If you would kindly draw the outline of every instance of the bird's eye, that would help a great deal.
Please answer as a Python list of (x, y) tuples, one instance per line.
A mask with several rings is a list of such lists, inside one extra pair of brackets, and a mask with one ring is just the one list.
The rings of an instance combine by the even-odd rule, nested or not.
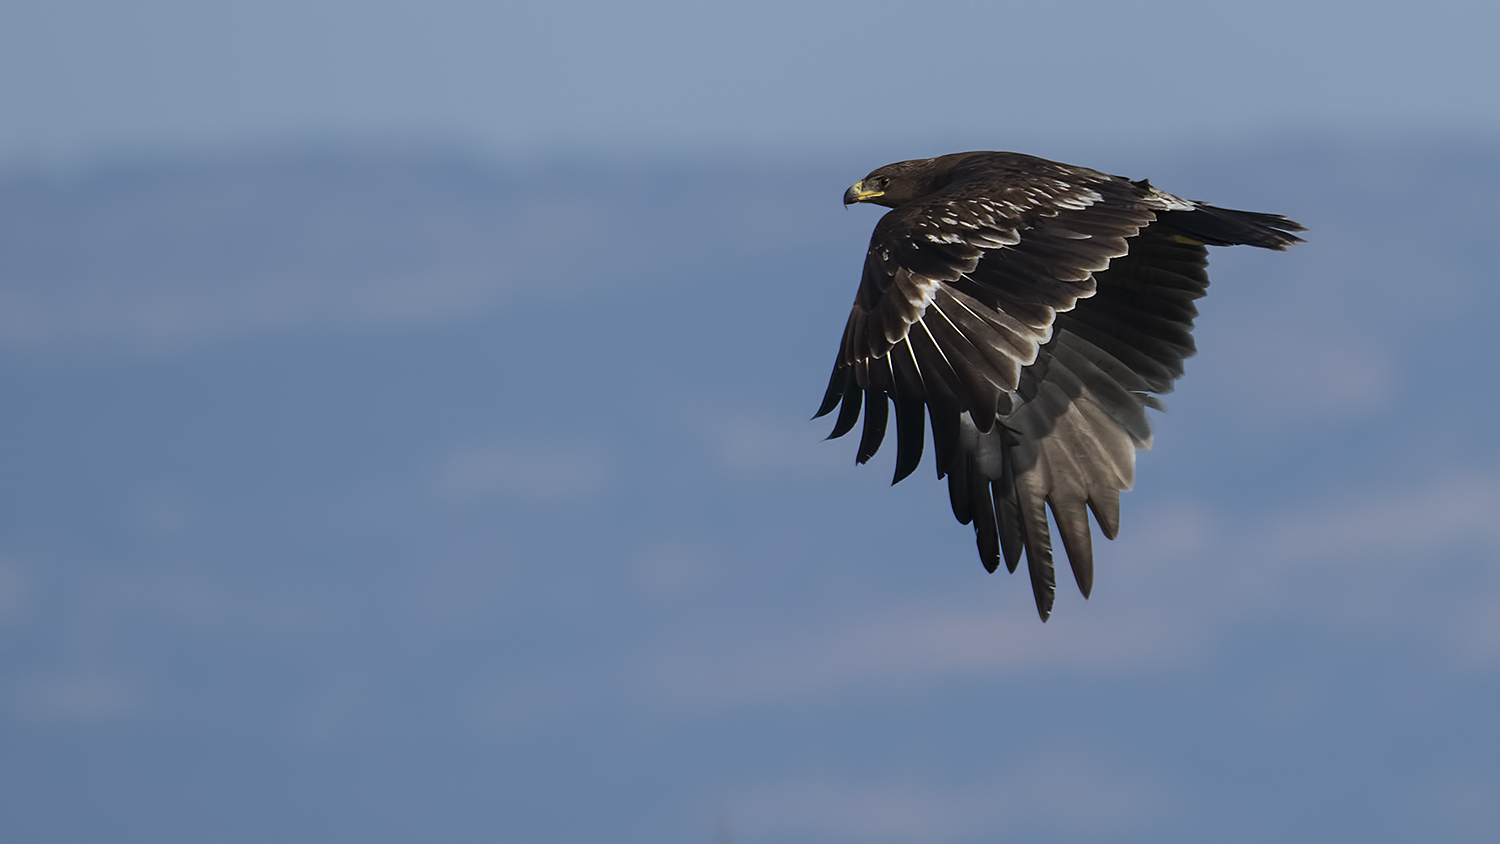
[(874, 178), (874, 187), (878, 189), (883, 189), (888, 186), (889, 182), (888, 177), (882, 176)]

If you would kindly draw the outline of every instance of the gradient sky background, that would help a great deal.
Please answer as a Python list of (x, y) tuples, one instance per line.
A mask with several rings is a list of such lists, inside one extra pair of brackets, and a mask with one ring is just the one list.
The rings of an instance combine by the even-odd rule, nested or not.
[[(827, 842), (1493, 841), (1500, 837), (1500, 448), (1493, 220), (1500, 219), (1500, 10), (1491, 4), (1167, 3), (709, 5), (249, 3), (7, 3), (0, 10), (0, 588), (0, 816), (7, 840), (81, 842)], [(888, 451), (864, 468), (809, 415), (821, 396), (875, 209), (839, 207), (842, 189), (876, 165), (904, 157), (981, 147), (1022, 149), (1141, 178), (1188, 197), (1294, 216), (1313, 230), (1295, 251), (1217, 250), (1189, 374), (1169, 400), (1089, 602), (1064, 589), (1052, 622), (1037, 623), (1024, 577), (985, 576), (928, 467), (891, 489)]]
[(728, 145), (738, 154), (797, 153), (943, 144), (968, 148), (1052, 144), (1083, 149), (1198, 142), (1316, 131), (1500, 131), (1492, 35), (1500, 25), (1500, 10), (1485, 2), (1178, 2), (926, 3), (688, 3), (284, 2), (213, 4), (151, 0), (129, 3), (11, 0), (0, 13), (0, 161), (262, 146), (318, 139), (395, 138), (465, 143), (514, 155), (570, 150), (681, 153)]

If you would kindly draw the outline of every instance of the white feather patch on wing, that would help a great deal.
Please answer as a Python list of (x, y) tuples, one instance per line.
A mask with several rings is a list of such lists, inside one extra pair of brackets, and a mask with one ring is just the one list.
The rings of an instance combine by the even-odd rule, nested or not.
[(1198, 207), (1197, 203), (1174, 196), (1152, 187), (1151, 192), (1152, 197), (1162, 202), (1162, 210), (1183, 211), (1192, 211)]
[(1052, 197), (1051, 206), (1071, 210), (1081, 210), (1103, 200), (1102, 196), (1097, 192), (1091, 189), (1076, 193), (1066, 193)]

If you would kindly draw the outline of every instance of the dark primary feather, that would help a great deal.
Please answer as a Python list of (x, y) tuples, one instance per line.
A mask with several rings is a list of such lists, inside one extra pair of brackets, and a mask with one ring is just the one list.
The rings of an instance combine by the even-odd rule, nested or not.
[(1039, 615), (1049, 617), (1056, 589), (1049, 509), (1079, 589), (1087, 598), (1094, 582), (1090, 511), (1107, 539), (1118, 532), (1119, 493), (1133, 486), (1136, 450), (1150, 447), (1151, 427), (1145, 411), (1172, 387), (1195, 348), (1191, 332), (1198, 299), (1207, 291), (1207, 245), (1245, 244), (1284, 251), (1303, 227), (1281, 216), (1223, 209), (1170, 196), (1143, 182), (1013, 153), (974, 152), (892, 164), (874, 171), (846, 194), (845, 202), (870, 201), (893, 208), (875, 226), (854, 304), (818, 417), (840, 409), (831, 437), (844, 436), (864, 417), (856, 461), (866, 463), (884, 440), (894, 406), (897, 449), (895, 483), (916, 470), (930, 425), (938, 478), (947, 478), (954, 516), (973, 527), (982, 563), (993, 573), (1002, 562), (1013, 572), (1025, 556)]

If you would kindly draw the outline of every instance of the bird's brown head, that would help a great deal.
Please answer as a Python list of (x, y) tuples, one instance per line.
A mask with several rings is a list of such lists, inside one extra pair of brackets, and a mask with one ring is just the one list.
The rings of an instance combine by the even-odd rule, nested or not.
[(844, 205), (865, 202), (893, 208), (927, 195), (946, 185), (946, 168), (937, 167), (939, 159), (917, 159), (899, 162), (878, 168), (848, 189), (844, 196)]

